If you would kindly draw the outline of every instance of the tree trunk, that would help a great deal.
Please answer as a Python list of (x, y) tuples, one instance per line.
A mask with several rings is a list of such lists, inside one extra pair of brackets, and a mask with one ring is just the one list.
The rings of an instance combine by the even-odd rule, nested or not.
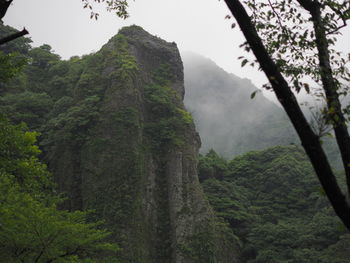
[(23, 30), (10, 35), (1, 39), (0, 40), (0, 45), (2, 45), (6, 43), (16, 39), (25, 35), (29, 33), (25, 28)]
[(250, 47), (257, 59), (262, 69), (266, 75), (278, 99), (282, 105), (293, 125), (312, 164), (322, 186), (335, 211), (346, 227), (350, 230), (350, 208), (345, 196), (341, 191), (320, 142), (318, 136), (314, 133), (301, 110), (297, 101), (287, 82), (272, 59), (269, 55), (250, 18), (245, 9), (239, 0), (224, 0), (240, 27)]
[[(18, 32), (4, 38), (0, 39), (0, 45), (4, 44), (18, 38), (23, 36), (29, 33), (25, 28), (22, 31)], [(14, 0), (0, 0), (0, 22), (6, 14), (9, 7), (13, 1)]]
[(310, 12), (315, 32), (315, 41), (317, 46), (321, 79), (326, 98), (329, 113), (328, 113), (333, 125), (338, 146), (340, 150), (346, 177), (348, 191), (349, 197), (350, 195), (350, 138), (347, 127), (345, 118), (341, 108), (341, 104), (339, 99), (339, 95), (337, 91), (338, 85), (333, 76), (333, 75), (330, 63), (330, 58), (327, 38), (326, 37), (326, 30), (322, 22), (321, 11), (321, 6), (318, 2), (314, 2), (309, 0), (297, 0), (303, 8)]
[(7, 10), (13, 1), (14, 0), (0, 0), (0, 20), (2, 20), (5, 15), (7, 11)]

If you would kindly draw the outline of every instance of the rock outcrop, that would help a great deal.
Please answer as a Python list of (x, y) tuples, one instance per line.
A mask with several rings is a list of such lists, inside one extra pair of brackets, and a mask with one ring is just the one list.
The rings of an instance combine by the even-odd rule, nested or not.
[(140, 27), (132, 26), (123, 29), (96, 53), (71, 62), (80, 65), (79, 76), (69, 90), (65, 87), (70, 96), (63, 96), (56, 101), (51, 118), (45, 129), (43, 142), (46, 153), (45, 157), (61, 191), (67, 193), (68, 198), (64, 206), (68, 209), (94, 209), (93, 217), (104, 220), (106, 225), (113, 233), (111, 238), (122, 247), (118, 257), (121, 262), (155, 263), (226, 262), (236, 262), (237, 250), (235, 238), (229, 230), (214, 217), (213, 213), (204, 196), (197, 177), (197, 158), (200, 140), (193, 123), (191, 115), (185, 110), (182, 101), (184, 96), (183, 67), (176, 44), (167, 42), (146, 32)]

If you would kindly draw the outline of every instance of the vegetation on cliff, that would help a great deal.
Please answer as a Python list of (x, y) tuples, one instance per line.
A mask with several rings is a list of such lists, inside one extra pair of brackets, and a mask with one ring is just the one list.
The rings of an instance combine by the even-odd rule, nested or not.
[(107, 240), (117, 243), (120, 248), (114, 258), (120, 262), (209, 262), (230, 262), (237, 257), (236, 245), (237, 241), (225, 224), (217, 222), (204, 196), (197, 179), (196, 162), (199, 140), (194, 128), (191, 115), (183, 108), (183, 76), (181, 60), (176, 45), (150, 35), (139, 27), (133, 26), (123, 29), (96, 53), (63, 61), (46, 45), (34, 48), (16, 41), (6, 46), (28, 61), (11, 81), (1, 83), (0, 109), (14, 124), (27, 123), (28, 130), (40, 132), (38, 142), (43, 151), (39, 157), (47, 163), (57, 185), (56, 191), (65, 193), (66, 198), (59, 206), (70, 211), (93, 210), (88, 216), (91, 221), (104, 220), (104, 225), (111, 233)]
[(2, 116), (0, 116), (0, 190), (1, 194), (0, 203), (0, 262), (79, 262), (83, 259), (93, 261), (99, 251), (116, 251), (118, 247), (104, 240), (111, 234), (104, 230), (98, 230), (98, 223), (87, 223), (87, 212), (70, 212), (56, 209), (62, 198), (55, 193), (52, 178), (45, 165), (41, 163), (38, 158), (40, 151), (35, 144), (37, 133), (29, 132), (23, 124), (15, 126)]
[[(45, 260), (64, 255), (73, 263), (85, 257), (102, 257), (95, 250), (116, 251), (116, 247), (105, 242), (105, 238), (118, 244), (120, 248), (108, 262), (123, 262), (162, 263), (171, 262), (206, 263), (246, 262), (253, 263), (349, 263), (348, 245), (350, 238), (332, 211), (302, 150), (294, 145), (272, 148), (259, 152), (249, 152), (228, 162), (212, 150), (199, 160), (199, 177), (206, 195), (218, 218), (215, 218), (198, 184), (196, 158), (199, 142), (190, 114), (183, 107), (182, 67), (176, 46), (152, 36), (136, 26), (123, 29), (97, 53), (62, 61), (47, 45), (32, 49), (26, 40), (17, 41), (5, 46), (1, 60), (13, 70), (0, 69), (6, 73), (0, 81), (0, 109), (15, 125), (1, 117), (0, 191), (5, 194), (0, 199), (1, 231), (0, 243), (7, 245), (0, 252), (5, 255), (4, 262), (14, 261), (22, 257)], [(271, 133), (265, 143), (276, 143), (271, 136), (285, 130), (287, 126), (277, 127), (283, 117), (277, 116), (275, 125), (268, 122), (261, 126), (268, 118), (263, 114), (260, 122), (253, 127), (269, 127)], [(278, 110), (261, 99), (259, 109), (274, 115)], [(53, 173), (58, 186), (56, 190), (45, 165), (39, 162), (39, 158), (46, 162)], [(111, 233), (97, 229), (96, 221), (101, 220)], [(53, 189), (67, 194), (65, 199), (58, 198)], [(37, 135), (42, 154), (33, 144)], [(248, 135), (241, 140), (254, 144)], [(57, 205), (74, 212), (56, 210)], [(237, 145), (237, 153), (247, 148)], [(92, 209), (91, 213), (77, 212)], [(49, 246), (42, 240), (49, 240)]]

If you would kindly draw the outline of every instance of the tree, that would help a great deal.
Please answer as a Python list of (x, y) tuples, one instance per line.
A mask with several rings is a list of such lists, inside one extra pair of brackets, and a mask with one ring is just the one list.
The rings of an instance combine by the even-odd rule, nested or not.
[[(289, 117), (315, 170), (320, 182), (336, 213), (350, 231), (350, 205), (347, 199), (346, 195), (350, 196), (350, 138), (347, 127), (347, 119), (346, 114), (350, 110), (342, 109), (339, 97), (347, 94), (347, 90), (343, 89), (341, 80), (350, 81), (350, 75), (345, 66), (347, 61), (339, 57), (339, 53), (331, 48), (336, 41), (334, 35), (339, 34), (339, 30), (347, 25), (347, 20), (350, 19), (350, 2), (345, 0), (284, 0), (280, 1), (264, 0), (259, 1), (243, 0), (224, 0), (230, 11), (235, 18), (247, 41), (243, 46), (248, 51), (252, 50), (260, 67), (264, 71), (271, 85), (265, 88), (273, 90)], [(303, 81), (306, 77), (312, 78), (314, 82), (320, 86), (321, 90), (317, 95), (323, 97), (325, 102), (324, 117), (333, 128), (342, 159), (347, 183), (347, 194), (342, 193), (323, 148), (320, 136), (313, 128), (303, 113), (292, 90), (299, 91), (303, 88), (310, 93), (310, 84)], [(116, 0), (114, 1), (107, 1), (109, 10), (117, 10), (117, 15), (127, 17), (127, 1)], [(85, 7), (92, 8), (88, 0), (83, 0)], [(263, 40), (259, 35), (259, 31), (266, 36)], [(252, 11), (250, 15), (246, 12), (246, 7)], [(248, 60), (243, 60), (242, 65), (246, 64)], [(94, 0), (94, 2), (105, 2), (102, 0)], [(307, 54), (311, 51), (311, 55)]]
[[(2, 45), (8, 42), (25, 35), (29, 33), (25, 28), (22, 31), (14, 33), (0, 39), (0, 45)], [(2, 22), (2, 20), (6, 13), (10, 5), (12, 4), (13, 0), (0, 0), (0, 22)]]
[[(224, 0), (246, 38), (245, 49), (254, 53), (257, 61), (269, 80), (271, 86), (266, 86), (267, 89), (272, 89), (289, 117), (316, 172), (321, 184), (335, 211), (350, 231), (350, 205), (346, 195), (350, 195), (350, 138), (347, 128), (347, 115), (350, 109), (343, 109), (340, 100), (340, 95), (346, 95), (347, 91), (343, 89), (339, 77), (350, 82), (350, 76), (345, 67), (345, 59), (337, 59), (338, 55), (331, 47), (336, 41), (334, 35), (339, 34), (339, 30), (347, 25), (347, 21), (350, 17), (350, 2), (346, 0), (284, 0), (280, 1), (264, 0), (260, 1), (242, 0)], [(315, 82), (320, 84), (321, 92), (317, 95), (324, 97), (325, 105), (324, 116), (328, 123), (332, 125), (343, 163), (347, 184), (347, 194), (342, 193), (322, 146), (321, 138), (312, 127), (303, 113), (292, 90), (294, 89), (298, 91), (303, 88), (310, 93), (310, 84), (303, 81), (305, 77), (312, 78)], [(98, 19), (98, 13), (93, 12), (93, 3), (105, 3), (108, 11), (116, 11), (117, 15), (123, 18), (127, 17), (127, 0), (82, 0), (84, 7), (91, 9), (91, 18)], [(13, 0), (0, 0), (0, 20), (5, 15), (8, 8)], [(266, 38), (261, 38), (257, 32), (265, 33)], [(310, 51), (315, 52), (315, 56), (306, 54)], [(244, 59), (241, 65), (245, 65), (248, 61)], [(304, 59), (311, 58), (310, 62)], [(251, 14), (246, 11), (247, 7)]]
[[(114, 244), (106, 242), (109, 232), (100, 227), (101, 223), (92, 222), (88, 221), (89, 213), (80, 211), (71, 212), (57, 209), (63, 200), (55, 191), (53, 179), (46, 166), (39, 161), (38, 157), (41, 152), (35, 144), (37, 133), (29, 131), (25, 124), (13, 125), (0, 113), (0, 251), (1, 257), (0, 262), (36, 262), (40, 263), (59, 262), (96, 262), (92, 259), (100, 259), (110, 255), (114, 257), (107, 262), (115, 262), (115, 251), (119, 248)], [(58, 61), (58, 56), (51, 53), (51, 47), (47, 45), (29, 50), (27, 40), (23, 39), (3, 46), (5, 53), (0, 52), (0, 82), (7, 82), (21, 71), (29, 56), (32, 67), (43, 71), (36, 74), (44, 75), (53, 62)], [(52, 103), (51, 98), (45, 93), (24, 92), (22, 97), (8, 95), (0, 100), (4, 103), (2, 110), (6, 112), (6, 106), (16, 108), (23, 116), (18, 118), (22, 120), (27, 118), (32, 125), (37, 121), (41, 121)], [(1, 27), (1, 31), (8, 31), (9, 27)], [(34, 116), (28, 108), (34, 109)], [(20, 50), (22, 54), (15, 52)]]
[[(345, 26), (350, 14), (349, 1), (308, 0), (262, 1), (252, 1), (224, 0), (246, 38), (245, 49), (253, 52), (260, 67), (268, 78), (270, 85), (265, 87), (273, 90), (290, 119), (312, 164), (322, 186), (336, 213), (350, 231), (350, 205), (346, 196), (350, 194), (350, 139), (347, 128), (348, 119), (346, 115), (347, 111), (341, 108), (340, 96), (348, 93), (343, 87), (341, 80), (349, 81), (349, 74), (345, 68), (346, 59), (338, 58), (338, 54), (331, 48), (337, 39), (333, 36), (339, 33), (339, 29)], [(333, 128), (337, 144), (341, 153), (347, 184), (347, 194), (342, 192), (323, 149), (320, 136), (314, 131), (301, 109), (294, 94), (293, 89), (298, 91), (303, 86), (308, 93), (310, 89), (310, 84), (303, 82), (306, 76), (310, 78), (321, 88), (318, 93), (324, 100), (326, 104), (324, 116)], [(267, 33), (267, 38), (273, 36), (272, 38), (266, 39), (260, 37), (259, 32)], [(305, 58), (313, 57), (313, 60), (305, 61)], [(247, 7), (251, 11), (250, 15), (247, 11)], [(246, 59), (241, 64), (247, 64)]]
[(20, 58), (13, 53), (11, 54), (4, 54), (1, 50), (0, 53), (0, 92), (1, 90), (1, 83), (5, 83), (6, 82), (10, 79), (12, 78), (19, 73), (25, 63), (26, 62), (24, 58)]
[(124, 19), (128, 17), (127, 6), (128, 8), (128, 1), (126, 0), (82, 0), (84, 8), (87, 8), (91, 10), (90, 18), (94, 18), (97, 19), (99, 15), (98, 13), (94, 12), (93, 5), (93, 3), (104, 3), (106, 6), (107, 11), (111, 11), (116, 12), (116, 15)]
[(34, 143), (36, 138), (36, 133), (26, 131), (24, 125), (13, 126), (4, 117), (0, 116), (0, 190), (1, 194), (0, 201), (0, 251), (1, 257), (0, 262), (38, 262), (42, 263), (57, 262), (79, 262), (83, 259), (99, 257), (97, 252), (104, 251), (115, 251), (118, 247), (105, 241), (105, 237), (109, 236), (109, 232), (97, 228), (98, 223), (87, 223), (87, 213), (79, 211), (73, 212), (63, 211), (56, 208), (60, 199), (53, 191), (52, 179), (44, 164), (40, 163), (37, 157), (40, 152), (38, 148)]

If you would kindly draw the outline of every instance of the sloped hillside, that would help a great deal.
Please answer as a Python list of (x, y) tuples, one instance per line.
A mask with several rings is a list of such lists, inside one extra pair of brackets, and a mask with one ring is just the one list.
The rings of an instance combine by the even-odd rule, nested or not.
[(256, 93), (255, 97), (251, 100), (251, 94), (258, 89), (248, 79), (242, 79), (219, 68), (214, 62), (199, 55), (191, 53), (183, 53), (182, 56), (184, 62), (185, 78), (185, 88), (186, 90), (184, 102), (188, 110), (192, 113), (196, 127), (202, 140), (202, 146), (201, 151), (205, 153), (210, 149), (213, 149), (225, 157), (230, 158), (235, 155), (244, 153), (248, 151), (262, 149), (277, 145), (284, 145), (297, 142), (296, 136), (283, 110), (273, 103), (265, 98), (261, 93)]
[(274, 263), (286, 262), (297, 263), (350, 263), (350, 252), (348, 247), (350, 236), (333, 211), (328, 201), (322, 192), (321, 187), (303, 150), (296, 146), (279, 146), (260, 151), (254, 151), (237, 157), (230, 161), (225, 160), (213, 151), (202, 157), (199, 166), (199, 176), (209, 200), (218, 215), (228, 222), (235, 234), (239, 236), (243, 244), (242, 262), (261, 263), (265, 262)]

